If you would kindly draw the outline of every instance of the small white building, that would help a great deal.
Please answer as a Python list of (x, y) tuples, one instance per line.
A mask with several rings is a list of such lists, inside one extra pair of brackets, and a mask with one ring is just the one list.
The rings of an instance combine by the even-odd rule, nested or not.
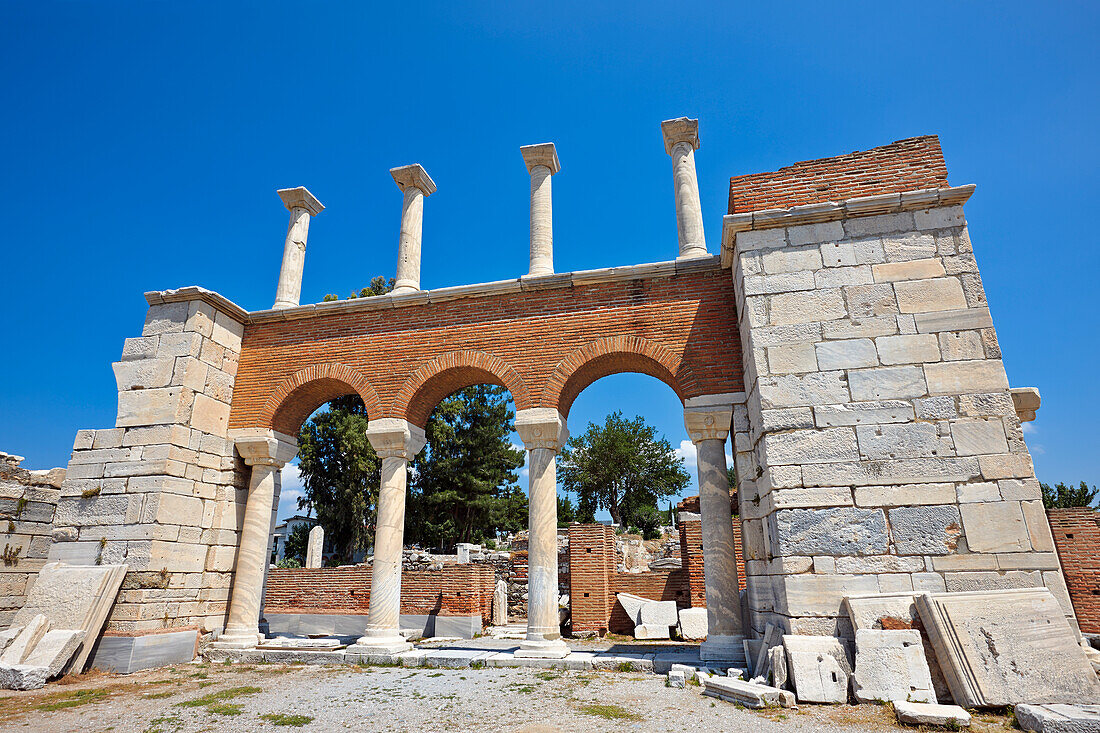
[(296, 515), (285, 520), (276, 526), (273, 535), (274, 541), (271, 562), (276, 563), (284, 559), (285, 555), (285, 544), (291, 533), (299, 526), (305, 526), (307, 530), (319, 523), (316, 518), (300, 515)]

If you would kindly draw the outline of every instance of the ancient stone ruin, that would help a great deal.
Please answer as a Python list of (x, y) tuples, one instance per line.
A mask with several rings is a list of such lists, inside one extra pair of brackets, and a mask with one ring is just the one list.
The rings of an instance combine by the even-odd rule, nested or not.
[[(683, 609), (699, 609), (688, 625), (706, 630), (692, 675), (704, 675), (709, 694), (753, 704), (848, 700), (852, 678), (856, 697), (911, 703), (918, 719), (946, 691), (962, 706), (1068, 702), (1097, 692), (1020, 425), (1040, 406), (1036, 389), (1010, 387), (963, 209), (975, 186), (950, 184), (937, 137), (916, 137), (867, 151), (732, 178), (718, 255), (706, 248), (695, 167), (699, 123), (685, 117), (661, 123), (666, 151), (672, 159), (678, 239), (667, 261), (557, 274), (553, 258), (551, 182), (561, 165), (553, 143), (521, 148), (531, 181), (530, 269), (508, 281), (421, 290), (422, 221), (436, 185), (419, 163), (391, 170), (402, 197), (396, 290), (386, 296), (312, 304), (299, 303), (309, 222), (325, 208), (305, 187), (278, 191), (291, 215), (273, 307), (251, 312), (200, 286), (144, 294), (150, 307), (140, 336), (128, 338), (114, 367), (119, 392), (116, 424), (78, 432), (63, 484), (41, 492), (42, 516), (56, 503), (45, 561), (83, 566), (125, 566), (126, 578), (106, 620), (104, 641), (125, 669), (191, 658), (197, 637), (216, 636), (207, 653), (224, 658), (264, 652), (264, 591), (281, 468), (295, 456), (297, 429), (313, 410), (334, 397), (356, 393), (369, 412), (368, 438), (383, 462), (366, 616), (357, 641), (337, 653), (346, 662), (415, 653), (401, 629), (405, 466), (425, 443), (424, 424), (438, 400), (465, 386), (487, 382), (509, 389), (530, 465), (526, 632), (509, 659), (578, 659), (561, 637), (555, 458), (568, 436), (569, 408), (582, 389), (609, 373), (642, 372), (665, 382), (682, 401), (687, 432), (697, 448), (700, 494), (693, 518), (700, 555), (683, 552), (681, 571), (690, 598), (620, 610), (644, 631), (680, 624)], [(572, 623), (608, 624), (615, 602), (599, 536), (586, 538), (593, 586), (571, 586)], [(498, 583), (489, 573), (465, 608), (489, 622)], [(1023, 668), (1028, 684), (1006, 693), (1004, 661)], [(739, 485), (729, 487), (724, 444), (732, 439)], [(1074, 671), (1052, 678), (1042, 660), (1053, 653)], [(746, 680), (706, 672), (724, 668), (747, 669)], [(991, 657), (979, 642), (984, 634), (999, 651)]]

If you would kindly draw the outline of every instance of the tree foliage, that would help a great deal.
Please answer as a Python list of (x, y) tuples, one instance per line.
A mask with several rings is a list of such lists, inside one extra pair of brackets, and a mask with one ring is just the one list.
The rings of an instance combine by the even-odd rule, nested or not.
[(299, 469), (304, 485), (304, 496), (298, 499), (299, 508), (311, 510), (324, 528), (326, 535), (339, 559), (349, 563), (356, 550), (364, 549), (372, 545), (374, 517), (380, 481), (380, 461), (366, 437), (368, 419), (363, 401), (356, 395), (334, 398), (325, 408), (305, 422), (299, 432)]
[[(382, 295), (387, 293), (393, 290), (396, 282), (395, 278), (389, 278), (388, 280), (382, 276), (376, 276), (371, 281), (369, 286), (358, 291), (353, 291), (347, 298), (352, 299)], [(338, 296), (334, 294), (326, 294), (323, 298), (323, 302), (330, 302), (339, 300)]]
[(295, 526), (285, 541), (284, 548), (284, 558), (293, 558), (304, 564), (307, 555), (309, 538), (310, 527), (303, 523)]
[(603, 427), (590, 423), (582, 435), (572, 438), (562, 452), (558, 467), (558, 477), (564, 489), (578, 496), (578, 519), (591, 522), (597, 509), (606, 509), (616, 524), (642, 527), (660, 523), (660, 515), (656, 508), (659, 500), (678, 494), (688, 485), (689, 477), (683, 466), (683, 460), (675, 455), (668, 439), (657, 437), (655, 428), (646, 424), (643, 418), (625, 419), (620, 411), (607, 416)]
[(514, 417), (508, 392), (502, 387), (491, 385), (475, 385), (456, 392), (439, 403), (430, 415), (426, 429), (428, 447), (414, 461), (406, 524), (406, 541), (432, 546), (449, 547), (458, 542), (480, 542), (502, 531), (516, 531), (527, 526), (527, 499), (517, 482), (517, 470), (524, 464), (524, 451), (513, 447), (509, 441)]
[(1090, 488), (1084, 480), (1076, 487), (1068, 486), (1063, 483), (1059, 483), (1052, 487), (1048, 484), (1040, 483), (1044, 508), (1061, 508), (1088, 507), (1092, 506), (1100, 492), (1095, 486)]

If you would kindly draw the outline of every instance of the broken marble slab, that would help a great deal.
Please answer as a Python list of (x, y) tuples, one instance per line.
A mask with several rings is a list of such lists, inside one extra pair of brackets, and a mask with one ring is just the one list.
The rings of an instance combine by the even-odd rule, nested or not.
[(848, 684), (852, 670), (851, 661), (847, 651), (840, 640), (834, 637), (817, 636), (783, 635), (782, 642), (787, 656), (788, 670), (799, 702), (844, 703), (848, 700)]
[(643, 604), (639, 613), (640, 625), (664, 626), (669, 627), (678, 625), (678, 615), (675, 601), (650, 601)]
[(49, 619), (43, 614), (38, 614), (29, 618), (4, 652), (0, 656), (0, 663), (11, 665), (18, 665), (23, 664), (34, 648), (45, 635), (49, 629), (50, 623)]
[(652, 600), (628, 593), (617, 593), (616, 598), (630, 619), (637, 625), (641, 625), (641, 609), (644, 604), (652, 602)]
[(49, 670), (45, 667), (20, 664), (12, 664), (0, 663), (0, 688), (15, 690), (28, 690), (39, 689), (45, 685)]
[(669, 670), (667, 677), (667, 686), (673, 688), (678, 688), (683, 689), (686, 685), (686, 676), (683, 671), (675, 670)]
[(59, 675), (64, 671), (85, 638), (85, 632), (81, 630), (59, 630), (49, 630), (37, 644), (25, 660), (26, 665), (47, 668), (47, 678), (52, 678)]
[(771, 648), (782, 645), (782, 630), (773, 624), (768, 623), (765, 628), (764, 635), (754, 657), (748, 659), (752, 676), (767, 678), (769, 670), (768, 665), (769, 655)]
[(670, 639), (670, 627), (663, 625), (640, 624), (635, 627), (635, 639)]
[(678, 610), (679, 634), (683, 639), (700, 640), (706, 638), (708, 629), (707, 609), (703, 608), (686, 608)]
[(22, 629), (22, 626), (14, 626), (7, 629), (0, 631), (0, 654), (2, 654), (10, 645)]
[(1100, 705), (1042, 704), (1021, 704), (1014, 707), (1014, 711), (1016, 722), (1022, 730), (1034, 733), (1100, 733)]
[(852, 677), (853, 692), (858, 702), (887, 702), (904, 701), (926, 703), (937, 703), (928, 665), (925, 659), (920, 631), (913, 629), (899, 630), (857, 629), (856, 634), (855, 668)]
[(786, 686), (788, 679), (788, 670), (784, 648), (781, 646), (774, 646), (769, 651), (769, 668), (771, 675), (771, 682), (772, 686), (782, 689)]
[[(848, 596), (843, 599), (842, 608), (849, 616), (854, 630), (865, 629), (904, 628), (901, 624), (891, 624), (889, 620), (900, 621), (909, 629), (918, 618), (914, 593), (875, 594)], [(886, 626), (882, 625), (885, 618)]]
[(15, 616), (13, 624), (25, 624), (28, 619), (38, 614), (46, 615), (53, 629), (84, 630), (85, 636), (70, 668), (78, 674), (82, 671), (112, 608), (127, 570), (127, 565), (70, 565), (63, 563), (48, 563), (42, 567), (22, 609)]
[(1025, 703), (1070, 703), (1100, 699), (1100, 683), (1055, 597), (1045, 588), (1014, 589), (968, 592), (920, 594), (916, 601), (920, 618), (932, 641), (938, 661), (946, 677), (955, 702), (964, 707), (991, 707)]
[(913, 725), (932, 725), (950, 728), (968, 727), (971, 722), (971, 716), (967, 711), (956, 705), (946, 705), (930, 703), (895, 701), (893, 706), (898, 722)]
[(702, 680), (704, 689), (702, 694), (757, 709), (776, 706), (792, 707), (795, 702), (793, 693), (772, 687), (729, 677), (716, 677), (707, 677)]

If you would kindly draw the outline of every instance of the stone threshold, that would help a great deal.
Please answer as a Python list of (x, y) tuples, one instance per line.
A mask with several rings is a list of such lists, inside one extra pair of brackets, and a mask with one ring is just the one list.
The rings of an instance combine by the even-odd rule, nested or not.
[(344, 650), (328, 651), (207, 648), (203, 654), (205, 660), (212, 663), (333, 665), (337, 664), (451, 669), (474, 668), (549, 668), (553, 669), (639, 672), (666, 675), (674, 663), (702, 669), (715, 666), (700, 660), (697, 649), (687, 652), (634, 653), (619, 651), (589, 651), (577, 650), (560, 659), (515, 657), (513, 653), (519, 646), (502, 649), (476, 648), (472, 644), (431, 649), (419, 648), (396, 654), (366, 654)]
[(719, 257), (714, 255), (704, 257), (673, 261), (604, 268), (539, 276), (526, 276), (507, 280), (426, 290), (404, 295), (391, 294), (302, 305), (283, 309), (269, 309), (250, 312), (216, 292), (197, 286), (160, 291), (151, 291), (144, 294), (149, 305), (201, 300), (243, 324), (296, 320), (334, 314), (342, 314), (439, 303), (466, 298), (476, 298), (515, 293), (569, 288), (609, 282), (665, 278), (683, 274), (716, 271), (720, 268)]

